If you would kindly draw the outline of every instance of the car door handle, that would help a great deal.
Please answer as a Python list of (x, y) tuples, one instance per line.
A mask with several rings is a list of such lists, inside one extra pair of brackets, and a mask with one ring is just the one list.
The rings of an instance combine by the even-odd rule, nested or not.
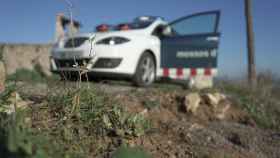
[(219, 41), (219, 37), (207, 37), (207, 39), (205, 40), (210, 41)]

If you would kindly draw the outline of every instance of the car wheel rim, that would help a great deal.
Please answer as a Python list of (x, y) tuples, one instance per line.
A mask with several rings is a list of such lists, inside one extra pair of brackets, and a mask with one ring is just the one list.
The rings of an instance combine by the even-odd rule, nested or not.
[(147, 58), (144, 59), (142, 66), (142, 79), (143, 83), (147, 84), (151, 84), (154, 80), (155, 76), (155, 67), (152, 59), (147, 57)]

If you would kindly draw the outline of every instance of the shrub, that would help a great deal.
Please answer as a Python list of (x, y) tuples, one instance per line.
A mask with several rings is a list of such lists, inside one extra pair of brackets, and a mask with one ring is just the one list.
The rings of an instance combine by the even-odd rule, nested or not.
[(35, 83), (41, 82), (45, 82), (46, 80), (46, 78), (39, 73), (40, 72), (24, 69), (19, 69), (13, 74), (8, 76), (7, 79), (9, 81), (23, 81)]
[(94, 90), (87, 89), (83, 89), (79, 90), (71, 90), (61, 95), (51, 94), (48, 99), (50, 105), (55, 108), (60, 110), (61, 116), (58, 117), (61, 119), (66, 118), (70, 118), (74, 116), (78, 117), (89, 130), (94, 133), (100, 135), (114, 134), (120, 136), (139, 136), (144, 134), (146, 130), (150, 129), (150, 123), (142, 115), (138, 114), (130, 114), (118, 104), (110, 102), (110, 100), (104, 95), (106, 94), (97, 95)]

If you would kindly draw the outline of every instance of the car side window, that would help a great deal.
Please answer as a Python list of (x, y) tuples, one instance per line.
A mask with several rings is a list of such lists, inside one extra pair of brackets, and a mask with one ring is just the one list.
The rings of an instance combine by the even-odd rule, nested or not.
[(217, 28), (216, 29), (217, 14), (213, 13), (211, 14), (206, 14), (198, 15), (190, 17), (180, 19), (172, 24), (169, 25), (172, 27), (172, 32), (176, 35), (191, 35), (196, 34), (213, 33), (215, 32)]

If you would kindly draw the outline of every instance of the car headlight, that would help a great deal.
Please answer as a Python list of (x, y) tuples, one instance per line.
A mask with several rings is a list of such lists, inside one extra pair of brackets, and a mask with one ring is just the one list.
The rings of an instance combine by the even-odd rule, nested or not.
[(113, 45), (116, 45), (126, 43), (130, 41), (129, 39), (122, 37), (109, 37), (104, 39), (103, 39), (97, 42), (96, 44)]

